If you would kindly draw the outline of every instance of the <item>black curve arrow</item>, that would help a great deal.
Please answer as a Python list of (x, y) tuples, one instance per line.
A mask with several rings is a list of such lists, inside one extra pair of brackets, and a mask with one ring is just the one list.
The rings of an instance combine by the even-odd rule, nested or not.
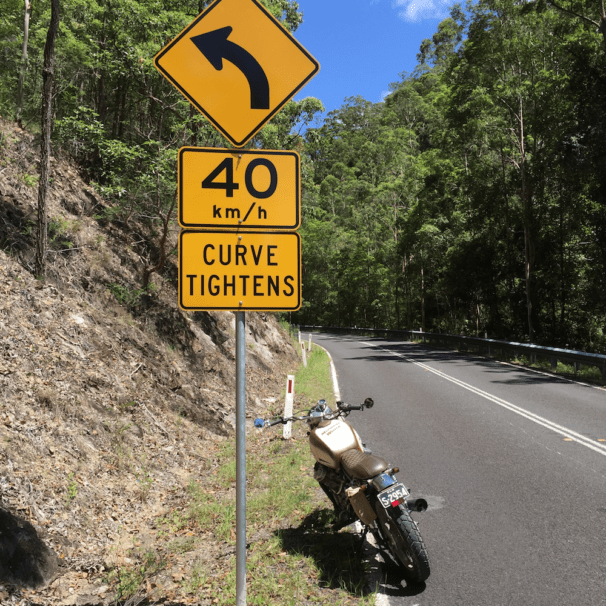
[(229, 26), (190, 38), (191, 40), (217, 71), (221, 71), (223, 67), (223, 59), (230, 61), (242, 72), (248, 81), (251, 93), (251, 109), (270, 109), (269, 94), (269, 84), (266, 74), (256, 59), (242, 47), (228, 40), (233, 28)]

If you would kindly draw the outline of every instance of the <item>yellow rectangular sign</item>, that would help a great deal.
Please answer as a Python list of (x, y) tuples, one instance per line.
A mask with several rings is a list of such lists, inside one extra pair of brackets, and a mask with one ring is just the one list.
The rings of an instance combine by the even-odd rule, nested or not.
[(301, 253), (300, 236), (297, 232), (221, 231), (185, 230), (180, 233), (179, 248), (179, 306), (185, 310), (274, 311), (297, 311), (301, 304)]
[(300, 227), (300, 157), (295, 151), (249, 150), (234, 150), (215, 148), (184, 147), (180, 149), (178, 158), (179, 212), (179, 224), (186, 228), (257, 229), (294, 230)]

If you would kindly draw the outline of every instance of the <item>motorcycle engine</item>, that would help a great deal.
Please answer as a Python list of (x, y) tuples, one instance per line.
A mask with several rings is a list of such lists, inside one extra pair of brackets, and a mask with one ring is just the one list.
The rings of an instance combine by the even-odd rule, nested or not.
[(319, 483), (321, 487), (333, 504), (338, 522), (344, 525), (350, 523), (356, 519), (355, 515), (345, 489), (346, 480), (339, 472), (316, 462), (314, 468), (314, 477)]

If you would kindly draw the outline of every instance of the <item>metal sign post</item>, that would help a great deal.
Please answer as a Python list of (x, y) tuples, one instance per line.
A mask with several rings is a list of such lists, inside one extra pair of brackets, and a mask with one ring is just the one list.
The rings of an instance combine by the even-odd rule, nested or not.
[[(295, 311), (301, 307), (301, 243), (297, 231), (301, 222), (300, 199), (300, 157), (295, 152), (280, 150), (240, 150), (190, 147), (180, 149), (178, 169), (179, 223), (184, 229), (179, 238), (179, 306), (186, 311), (230, 310), (235, 312), (236, 322), (236, 606), (246, 606), (246, 446), (245, 311)], [(258, 0), (216, 0), (154, 57), (155, 66), (236, 148), (242, 148), (319, 70), (319, 64)]]
[(246, 399), (245, 358), (246, 354), (245, 339), (245, 312), (236, 312), (236, 447), (236, 600), (236, 606), (246, 606), (246, 431), (245, 424), (246, 418), (245, 413)]

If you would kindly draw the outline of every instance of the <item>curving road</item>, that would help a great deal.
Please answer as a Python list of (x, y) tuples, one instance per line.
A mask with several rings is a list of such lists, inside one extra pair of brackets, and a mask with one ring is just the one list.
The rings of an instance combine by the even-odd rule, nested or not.
[(505, 364), (410, 343), (314, 333), (313, 340), (330, 351), (336, 367), (342, 399), (354, 405), (370, 395), (375, 401), (374, 409), (352, 414), (349, 419), (373, 451), (401, 469), (398, 476), (412, 491), (413, 495), (425, 496), (430, 505), (429, 511), (415, 516), (429, 552), (433, 572), (424, 587), (407, 587), (388, 566), (382, 570), (385, 579), (378, 604), (397, 606), (606, 606), (606, 391)]

